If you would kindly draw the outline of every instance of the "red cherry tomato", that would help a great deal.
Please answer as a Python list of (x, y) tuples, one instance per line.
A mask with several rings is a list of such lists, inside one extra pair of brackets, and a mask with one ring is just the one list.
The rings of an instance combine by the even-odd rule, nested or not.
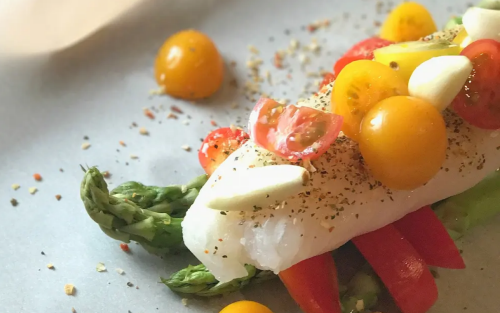
[(308, 107), (298, 107), (294, 105), (285, 106), (271, 99), (263, 98), (258, 101), (251, 114), (249, 120), (249, 125), (250, 137), (255, 143), (280, 156), (293, 161), (304, 159), (315, 159), (325, 153), (338, 136), (340, 131), (343, 119), (341, 116), (331, 113), (324, 112)]
[(341, 57), (335, 64), (333, 70), (334, 68), (334, 77), (336, 80), (336, 78), (344, 67), (350, 63), (354, 61), (365, 59), (363, 56), (348, 56), (346, 57)]
[(500, 129), (500, 42), (489, 39), (484, 39), (473, 42), (464, 49), (461, 54), (468, 57), (473, 62), (473, 69), (465, 85), (453, 102), (453, 108), (464, 120), (477, 127), (485, 129)]
[(331, 253), (325, 253), (325, 254), (314, 257), (301, 262), (279, 273), (281, 279), (292, 297), (305, 313), (341, 313), (336, 267)]
[(412, 245), (415, 249), (423, 258), (428, 265), (446, 268), (457, 269), (461, 269), (465, 268), (465, 264), (453, 240), (448, 233), (446, 229), (436, 215), (428, 205), (418, 210), (407, 215), (393, 224), (399, 231)]
[(199, 151), (198, 156), (200, 164), (208, 175), (211, 175), (224, 160), (233, 152), (249, 139), (249, 135), (240, 129), (232, 129), (228, 127), (217, 129), (211, 132), (204, 140)]
[(359, 42), (350, 48), (342, 57), (361, 57), (364, 59), (372, 60), (374, 58), (373, 51), (380, 48), (393, 44), (394, 42), (379, 38), (380, 37), (372, 37)]
[(332, 73), (326, 73), (328, 74), (324, 75), (323, 80), (320, 84), (319, 87), (320, 92), (322, 88), (327, 85), (334, 81), (336, 76)]
[(352, 240), (353, 242), (373, 268), (384, 283), (388, 290), (403, 313), (423, 313), (427, 312), (437, 299), (438, 295), (437, 287), (433, 277), (422, 257), (417, 252), (413, 247), (393, 225), (388, 225), (375, 231), (357, 237)]

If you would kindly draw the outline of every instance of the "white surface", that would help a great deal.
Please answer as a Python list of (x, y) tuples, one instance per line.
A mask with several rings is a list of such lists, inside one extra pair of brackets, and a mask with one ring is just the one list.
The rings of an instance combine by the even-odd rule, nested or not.
[[(220, 299), (190, 301), (188, 309), (182, 305), (179, 297), (157, 282), (160, 275), (166, 276), (196, 260), (187, 253), (164, 260), (148, 255), (137, 246), (131, 245), (134, 254), (126, 255), (120, 250), (117, 242), (106, 237), (88, 217), (79, 199), (79, 186), (82, 175), (79, 164), (97, 165), (113, 174), (111, 187), (130, 179), (150, 184), (181, 183), (202, 172), (197, 162), (196, 153), (183, 151), (180, 146), (188, 144), (196, 149), (210, 128), (210, 114), (220, 126), (244, 120), (247, 112), (242, 107), (252, 105), (226, 84), (224, 90), (206, 104), (190, 104), (164, 97), (149, 99), (148, 91), (155, 87), (152, 65), (156, 51), (164, 40), (175, 31), (189, 27), (201, 29), (213, 37), (227, 61), (236, 60), (238, 64), (232, 73), (242, 85), (245, 75), (244, 63), (248, 54), (246, 45), (253, 44), (260, 50), (266, 69), (271, 69), (270, 60), (275, 50), (287, 46), (292, 37), (307, 43), (312, 37), (300, 27), (320, 18), (341, 18), (345, 10), (352, 15), (346, 22), (334, 24), (328, 32), (321, 30), (314, 34), (324, 48), (319, 57), (311, 59), (310, 69), (330, 68), (335, 59), (355, 41), (366, 37), (364, 27), (371, 27), (374, 19), (383, 20), (383, 15), (374, 16), (375, 1), (336, 1), (234, 0), (205, 1), (183, 1), (150, 2), (124, 20), (100, 31), (86, 41), (56, 55), (0, 65), (0, 202), (0, 312), (12, 313), (31, 312), (39, 313), (70, 312), (72, 306), (80, 313), (85, 313), (216, 312), (225, 304), (244, 297), (262, 302), (278, 313), (295, 313), (299, 311), (277, 281)], [(466, 237), (464, 256), (469, 269), (462, 271), (439, 271), (440, 299), (433, 312), (456, 313), (468, 306), (468, 312), (494, 312), (500, 305), (497, 286), (500, 279), (499, 254), (500, 225), (498, 221)], [(296, 64), (293, 68), (293, 81), (272, 88), (274, 97), (296, 99), (306, 81)], [(142, 115), (142, 107), (163, 104), (167, 110), (174, 102), (186, 112), (179, 120), (166, 120), (166, 110), (153, 122)], [(443, 3), (432, 9), (440, 26), (450, 14)], [(72, 282), (77, 288), (76, 296), (64, 295), (63, 285)], [(133, 121), (149, 130), (151, 136), (141, 136), (136, 128), (128, 129)], [(454, 13), (464, 12), (465, 0), (451, 4)], [(109, 272), (99, 273), (94, 269), (98, 262), (104, 262)], [(86, 134), (92, 146), (86, 151), (80, 148)], [(45, 180), (37, 184), (31, 176), (37, 171)], [(38, 186), (38, 194), (29, 195), (28, 187)], [(13, 208), (8, 202), (14, 196), (20, 203)], [(188, 113), (192, 118), (188, 127), (182, 123)], [(114, 272), (117, 267), (126, 270), (124, 277)], [(230, 109), (235, 97), (241, 109)], [(21, 189), (14, 191), (9, 187), (14, 183), (21, 184)], [(51, 271), (44, 266), (52, 262), (57, 270)], [(141, 289), (127, 287), (127, 281), (132, 282)], [(129, 154), (138, 154), (139, 160), (130, 160)], [(127, 147), (120, 147), (118, 140), (126, 141)], [(62, 194), (61, 202), (56, 201), (55, 194)]]

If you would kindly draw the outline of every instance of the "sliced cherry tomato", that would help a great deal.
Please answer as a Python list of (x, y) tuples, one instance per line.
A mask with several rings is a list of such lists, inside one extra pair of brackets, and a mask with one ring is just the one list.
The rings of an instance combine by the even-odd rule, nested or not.
[(461, 269), (465, 268), (465, 264), (453, 240), (448, 233), (446, 229), (433, 211), (429, 205), (407, 215), (393, 224), (399, 231), (412, 245), (415, 249), (423, 258), (428, 265), (446, 268), (457, 269)]
[(429, 11), (422, 5), (416, 2), (408, 1), (400, 4), (392, 10), (384, 22), (381, 28), (380, 36), (385, 39), (399, 42), (412, 41), (436, 32), (437, 28), (435, 23)]
[(338, 76), (341, 71), (345, 66), (354, 61), (365, 59), (365, 57), (361, 56), (353, 56), (341, 57), (335, 64), (333, 70), (334, 68), (334, 79)]
[(426, 313), (436, 301), (438, 296), (438, 290), (432, 275), (423, 259), (413, 247), (393, 225), (388, 225), (375, 231), (360, 236), (353, 239), (354, 243), (367, 260), (384, 283), (388, 290), (403, 313)]
[(155, 63), (155, 77), (158, 85), (162, 87), (167, 94), (184, 99), (198, 99), (208, 97), (217, 91), (220, 87), (222, 83), (224, 74), (224, 65), (223, 60), (217, 48), (211, 39), (206, 35), (200, 32), (193, 30), (186, 30), (175, 34), (167, 39), (159, 51)]
[(464, 49), (460, 54), (468, 57), (473, 62), (473, 69), (469, 78), (461, 91), (454, 100), (452, 104), (454, 109), (464, 120), (477, 127), (485, 129), (500, 129), (500, 42), (489, 39), (484, 39), (473, 42)]
[(211, 175), (223, 161), (227, 159), (227, 157), (249, 139), (249, 135), (240, 129), (233, 129), (229, 127), (220, 128), (211, 132), (204, 140), (198, 154), (199, 161), (207, 174)]
[(271, 99), (263, 98), (258, 101), (251, 114), (249, 120), (249, 125), (250, 137), (255, 143), (268, 150), (273, 152), (282, 157), (295, 161), (303, 159), (316, 159), (328, 150), (328, 149), (338, 136), (343, 120), (341, 116), (331, 113), (324, 112), (308, 107), (298, 107), (294, 105), (285, 106)]
[(279, 273), (279, 276), (292, 297), (305, 313), (341, 313), (336, 267), (331, 253), (325, 253), (325, 254), (313, 257), (297, 264)]
[[(359, 42), (350, 48), (342, 57), (360, 57), (363, 59), (371, 60), (374, 58), (373, 51), (380, 48), (393, 44), (395, 42), (376, 37), (372, 37)], [(337, 76), (338, 74), (340, 72), (337, 72)]]
[(328, 74), (324, 75), (323, 80), (320, 84), (319, 87), (320, 92), (323, 88), (325, 86), (329, 84), (334, 81), (336, 76), (332, 73), (326, 73)]
[(359, 60), (351, 63), (346, 66), (336, 79), (334, 92), (332, 92), (332, 103), (335, 103), (335, 113), (344, 116), (344, 122), (342, 131), (353, 140), (358, 141), (361, 121), (367, 112), (378, 102), (386, 98), (397, 95), (408, 95), (407, 83), (393, 70), (388, 66), (369, 60)]

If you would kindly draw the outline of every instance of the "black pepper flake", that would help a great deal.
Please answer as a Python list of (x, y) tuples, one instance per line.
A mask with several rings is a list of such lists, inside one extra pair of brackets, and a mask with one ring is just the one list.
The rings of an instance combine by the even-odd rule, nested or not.
[(135, 285), (133, 283), (129, 282), (127, 282), (127, 286), (129, 287), (133, 287)]
[(220, 211), (220, 214), (223, 215), (227, 215), (227, 213), (223, 211)]
[(216, 143), (214, 146), (215, 149), (218, 149), (218, 145)]
[(41, 251), (41, 255), (45, 255), (44, 251)]
[(359, 214), (355, 214), (356, 219), (360, 218), (359, 217)]
[(227, 255), (223, 255), (222, 258), (226, 259), (227, 257)]
[(15, 207), (16, 206), (18, 205), (18, 201), (14, 198), (13, 197), (10, 201), (11, 205)]

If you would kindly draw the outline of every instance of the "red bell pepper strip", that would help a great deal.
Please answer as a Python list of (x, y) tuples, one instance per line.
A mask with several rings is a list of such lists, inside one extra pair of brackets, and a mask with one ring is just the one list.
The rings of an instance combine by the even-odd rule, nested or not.
[(427, 206), (407, 215), (393, 224), (399, 231), (412, 245), (415, 249), (423, 258), (428, 265), (445, 268), (456, 269), (462, 269), (466, 267), (463, 259), (453, 240), (449, 235), (446, 229), (429, 206)]
[(427, 312), (437, 299), (438, 295), (437, 287), (433, 277), (422, 257), (417, 253), (413, 247), (393, 225), (388, 225), (375, 231), (357, 237), (352, 240), (357, 247), (384, 283), (400, 309), (404, 313), (423, 313)]
[(279, 273), (279, 276), (293, 298), (305, 313), (341, 313), (336, 267), (331, 253), (325, 253), (325, 254), (313, 257), (303, 261)]

